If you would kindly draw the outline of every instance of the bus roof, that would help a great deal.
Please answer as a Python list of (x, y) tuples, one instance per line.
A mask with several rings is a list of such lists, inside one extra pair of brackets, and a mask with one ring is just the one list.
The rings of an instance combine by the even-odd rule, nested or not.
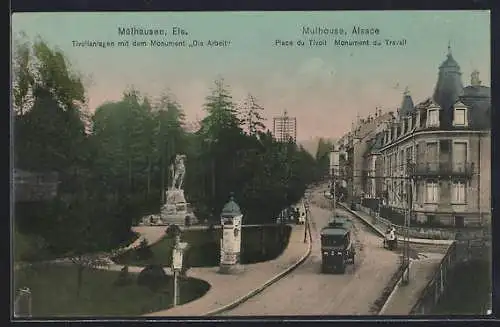
[(347, 234), (348, 234), (349, 231), (348, 230), (344, 228), (334, 227), (326, 227), (322, 229), (320, 234), (322, 235), (331, 236), (343, 236)]
[(336, 219), (332, 219), (328, 224), (329, 227), (351, 227), (353, 223), (352, 222), (350, 219), (344, 218), (345, 219), (334, 218)]

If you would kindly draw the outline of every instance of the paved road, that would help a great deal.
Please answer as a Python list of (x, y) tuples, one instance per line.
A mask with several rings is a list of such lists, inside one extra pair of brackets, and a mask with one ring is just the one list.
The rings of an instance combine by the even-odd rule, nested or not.
[[(255, 315), (352, 315), (371, 314), (371, 307), (381, 294), (396, 270), (399, 262), (399, 254), (381, 248), (382, 239), (373, 233), (364, 225), (353, 217), (357, 255), (354, 266), (349, 266), (344, 275), (330, 274), (320, 274), (321, 258), (319, 234), (320, 229), (327, 224), (331, 214), (327, 207), (321, 191), (317, 190), (311, 194), (311, 215), (310, 219), (312, 226), (313, 248), (311, 256), (299, 267), (295, 271), (260, 294), (232, 310), (221, 314), (238, 316)], [(338, 212), (350, 216), (347, 212), (338, 209)]]

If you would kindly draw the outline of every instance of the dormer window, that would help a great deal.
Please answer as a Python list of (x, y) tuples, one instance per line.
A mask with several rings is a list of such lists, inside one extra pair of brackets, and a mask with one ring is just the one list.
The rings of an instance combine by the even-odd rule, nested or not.
[(438, 127), (439, 125), (439, 108), (434, 107), (427, 110), (427, 127)]
[(453, 125), (456, 126), (467, 126), (467, 108), (461, 103), (456, 103), (454, 107), (453, 121)]

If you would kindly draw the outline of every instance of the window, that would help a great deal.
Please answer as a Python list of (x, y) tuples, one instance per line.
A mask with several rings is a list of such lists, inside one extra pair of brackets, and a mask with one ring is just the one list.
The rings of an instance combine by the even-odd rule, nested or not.
[(455, 227), (462, 228), (466, 225), (465, 224), (464, 217), (462, 216), (456, 216), (454, 217), (455, 223)]
[(439, 199), (439, 186), (437, 182), (432, 181), (428, 181), (426, 184), (426, 202), (429, 203), (438, 203)]
[(452, 155), (453, 161), (453, 168), (455, 172), (462, 172), (465, 168), (465, 167), (467, 160), (467, 145), (469, 145), (465, 142), (454, 142), (453, 145)]
[(452, 195), (451, 193), (452, 203), (454, 203), (462, 204), (466, 203), (466, 190), (465, 183), (461, 181), (457, 181), (457, 182), (452, 183)]
[(428, 215), (426, 216), (427, 220), (427, 223), (433, 225), (434, 223), (435, 225), (437, 221), (436, 220), (436, 216), (434, 215)]
[(426, 168), (430, 171), (434, 171), (437, 169), (438, 157), (439, 151), (437, 142), (428, 142), (426, 145), (426, 150), (425, 154), (426, 160)]
[(427, 126), (430, 127), (435, 127), (439, 126), (439, 110), (437, 109), (430, 109), (428, 110), (427, 121)]
[(454, 109), (454, 120), (453, 122), (455, 126), (465, 126), (467, 121), (466, 118), (466, 109), (464, 108), (458, 108)]

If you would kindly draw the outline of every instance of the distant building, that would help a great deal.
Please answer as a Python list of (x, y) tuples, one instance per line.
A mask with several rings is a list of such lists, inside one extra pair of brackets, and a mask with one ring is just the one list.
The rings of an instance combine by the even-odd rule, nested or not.
[(367, 177), (364, 187), (367, 197), (381, 198), (396, 211), (407, 208), (406, 196), (411, 189), (413, 208), (413, 219), (422, 222), (437, 222), (456, 227), (488, 225), (491, 218), (491, 127), (490, 123), (491, 103), (490, 88), (482, 85), (477, 71), (472, 72), (470, 85), (464, 88), (462, 85), (460, 68), (449, 49), (446, 60), (439, 67), (438, 79), (433, 96), (414, 106), (408, 90), (404, 94), (401, 107), (396, 115), (370, 139), (370, 147), (365, 156), (366, 161), (364, 173)]
[(59, 181), (57, 173), (43, 173), (31, 172), (15, 169), (13, 173), (13, 180), (12, 182), (14, 194), (13, 200), (16, 202), (23, 202), (44, 201), (52, 199), (57, 196)]
[(291, 138), (295, 143), (297, 139), (297, 121), (296, 117), (289, 117), (287, 111), (285, 110), (283, 115), (278, 117), (273, 118), (273, 135), (276, 140), (280, 142), (287, 142)]
[(352, 197), (358, 197), (365, 193), (365, 189), (364, 185), (367, 177), (364, 173), (366, 169), (366, 154), (369, 150), (371, 145), (371, 141), (375, 134), (382, 129), (387, 122), (392, 119), (393, 113), (383, 113), (377, 108), (375, 114), (363, 119), (358, 117), (356, 124), (353, 125), (353, 130), (339, 140), (337, 144), (340, 151), (340, 171), (338, 177), (343, 185), (347, 186), (347, 192)]

